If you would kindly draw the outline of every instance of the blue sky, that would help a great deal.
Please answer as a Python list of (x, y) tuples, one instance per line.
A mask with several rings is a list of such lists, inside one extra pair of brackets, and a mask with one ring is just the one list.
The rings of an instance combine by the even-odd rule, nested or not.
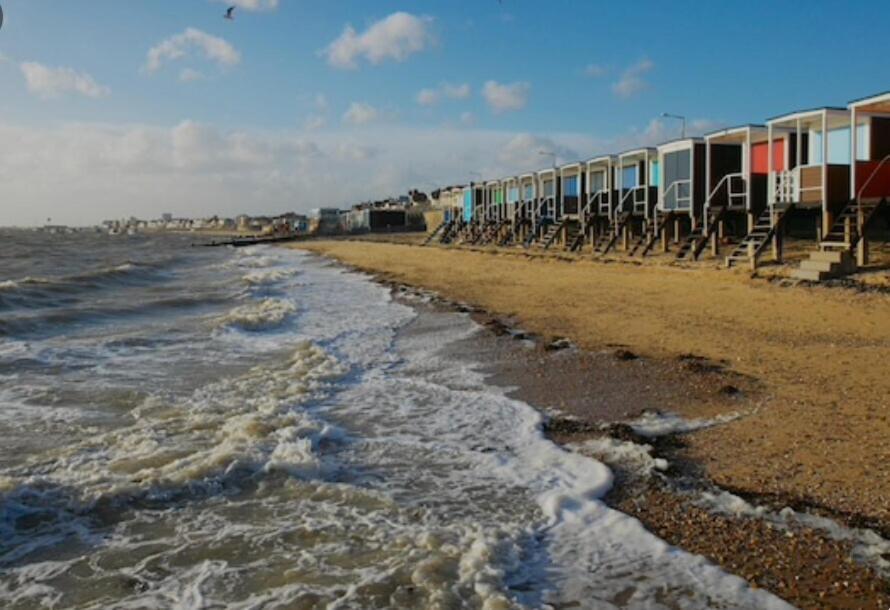
[(68, 223), (134, 214), (150, 218), (168, 210), (181, 215), (297, 210), (395, 194), (407, 189), (467, 181), (477, 172), (492, 178), (546, 164), (538, 150), (555, 150), (563, 162), (673, 137), (677, 123), (658, 118), (665, 111), (688, 116), (693, 130), (750, 122), (803, 107), (845, 103), (849, 100), (890, 88), (885, 46), (890, 17), (890, 3), (808, 2), (805, 9), (792, 2), (671, 2), (605, 3), (562, 0), (378, 1), (237, 0), (236, 21), (222, 20), (225, 4), (208, 0), (0, 0), (6, 16), (0, 41), (0, 224), (33, 224), (46, 215)]

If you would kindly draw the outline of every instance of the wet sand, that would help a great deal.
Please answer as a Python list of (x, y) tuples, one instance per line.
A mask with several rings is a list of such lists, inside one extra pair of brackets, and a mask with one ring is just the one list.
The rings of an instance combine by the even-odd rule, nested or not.
[[(481, 310), (475, 314), (499, 341), (517, 345), (511, 356), (494, 358), (493, 381), (513, 387), (520, 398), (557, 416), (550, 431), (554, 440), (571, 444), (602, 433), (599, 425), (629, 419), (647, 409), (674, 411), (691, 418), (740, 411), (744, 416), (728, 424), (684, 435), (680, 442), (663, 447), (680, 477), (626, 482), (608, 500), (670, 542), (700, 554), (803, 608), (848, 607), (887, 608), (890, 589), (871, 569), (850, 561), (851, 545), (801, 527), (790, 533), (759, 520), (715, 514), (698, 506), (688, 487), (720, 485), (755, 503), (779, 509), (786, 505), (888, 533), (887, 413), (885, 367), (850, 367), (851, 362), (889, 362), (890, 302), (886, 296), (825, 289), (783, 289), (737, 273), (638, 268), (443, 249), (354, 242), (316, 242), (299, 246), (333, 257), (385, 279), (432, 289), (456, 301), (472, 303)], [(514, 325), (536, 335), (536, 349), (520, 348)], [(564, 336), (584, 349), (546, 349), (565, 347)]]

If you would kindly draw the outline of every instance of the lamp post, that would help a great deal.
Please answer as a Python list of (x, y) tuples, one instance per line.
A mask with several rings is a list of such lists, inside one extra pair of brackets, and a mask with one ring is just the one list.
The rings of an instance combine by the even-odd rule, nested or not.
[(686, 130), (687, 120), (685, 116), (668, 113), (664, 112), (660, 115), (665, 118), (671, 118), (676, 119), (682, 121), (681, 133), (681, 137), (685, 140), (686, 134)]

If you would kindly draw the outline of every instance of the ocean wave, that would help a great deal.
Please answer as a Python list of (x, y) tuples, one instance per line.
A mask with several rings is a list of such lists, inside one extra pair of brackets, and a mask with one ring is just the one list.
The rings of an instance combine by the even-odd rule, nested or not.
[(199, 295), (173, 297), (141, 302), (119, 307), (73, 307), (65, 309), (55, 308), (36, 314), (28, 314), (10, 315), (0, 318), (0, 337), (23, 337), (35, 334), (52, 335), (75, 324), (87, 323), (99, 320), (110, 320), (171, 310), (196, 308), (230, 302), (231, 296), (224, 294), (197, 294)]
[(0, 281), (0, 309), (38, 307), (57, 307), (71, 304), (83, 293), (118, 285), (145, 284), (156, 280), (160, 272), (176, 259), (149, 263), (129, 261), (76, 274), (56, 277), (27, 276), (19, 279)]
[[(311, 476), (323, 468), (318, 452), (319, 445), (342, 438), (338, 429), (308, 415), (298, 407), (309, 397), (322, 391), (345, 371), (337, 362), (312, 343), (302, 343), (286, 359), (272, 365), (258, 366), (241, 376), (215, 382), (198, 390), (184, 404), (171, 404), (151, 396), (133, 411), (134, 424), (86, 439), (77, 444), (48, 452), (39, 459), (40, 467), (30, 463), (3, 474), (6, 488), (36, 489), (42, 487), (75, 490), (66, 500), (66, 510), (83, 512), (101, 502), (125, 506), (142, 501), (198, 495), (225, 480), (240, 479), (257, 473), (284, 472), (291, 475)], [(0, 508), (0, 532), (4, 541), (17, 534), (14, 519), (8, 514), (10, 497), (6, 496)], [(9, 558), (0, 554), (0, 563)]]
[(257, 271), (246, 274), (242, 278), (243, 282), (250, 286), (262, 286), (276, 284), (282, 281), (293, 277), (298, 274), (297, 268), (288, 268), (286, 269), (271, 269), (263, 271)]
[(267, 330), (279, 327), (298, 309), (291, 301), (270, 298), (238, 307), (232, 310), (220, 319), (221, 325), (238, 328), (249, 331), (256, 331)]

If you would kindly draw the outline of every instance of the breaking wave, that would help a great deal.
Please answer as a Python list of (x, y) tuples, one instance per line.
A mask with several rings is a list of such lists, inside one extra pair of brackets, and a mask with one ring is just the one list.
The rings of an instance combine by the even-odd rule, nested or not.
[(232, 310), (219, 320), (222, 325), (249, 331), (257, 331), (273, 329), (281, 326), (297, 309), (293, 303), (285, 300), (268, 298), (260, 301), (240, 306)]

